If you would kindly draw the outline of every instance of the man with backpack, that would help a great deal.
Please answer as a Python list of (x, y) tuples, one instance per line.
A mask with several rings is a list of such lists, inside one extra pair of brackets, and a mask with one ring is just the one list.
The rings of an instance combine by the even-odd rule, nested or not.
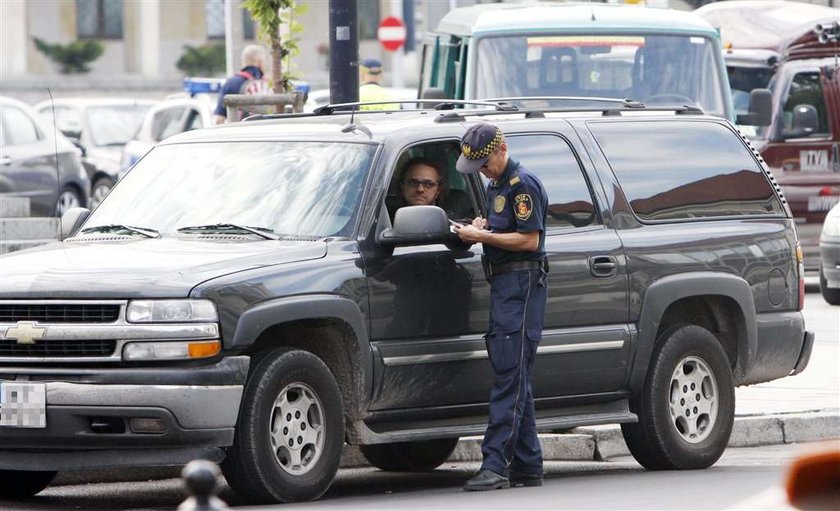
[(225, 122), (227, 115), (224, 98), (228, 94), (269, 94), (268, 84), (264, 77), (264, 67), (266, 59), (266, 53), (264, 48), (258, 45), (247, 45), (242, 52), (242, 69), (236, 74), (227, 79), (219, 94), (216, 108), (214, 112), (214, 124), (221, 124)]

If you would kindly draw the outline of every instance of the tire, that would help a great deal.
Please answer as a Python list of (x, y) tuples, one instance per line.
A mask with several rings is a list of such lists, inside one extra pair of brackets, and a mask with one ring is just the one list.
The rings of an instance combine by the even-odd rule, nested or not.
[(36, 495), (48, 486), (54, 478), (57, 472), (53, 471), (32, 471), (0, 470), (0, 499), (18, 499), (30, 497)]
[(83, 199), (79, 191), (75, 188), (71, 186), (64, 186), (59, 193), (56, 202), (56, 216), (61, 217), (65, 211), (73, 207), (80, 207), (84, 204)]
[(733, 378), (728, 358), (716, 337), (706, 329), (695, 325), (678, 325), (664, 332), (657, 340), (643, 388), (639, 394), (631, 400), (630, 409), (638, 415), (639, 423), (622, 424), (622, 431), (630, 452), (639, 463), (650, 470), (695, 469), (708, 468), (719, 459), (728, 443), (734, 420), (735, 403)]
[(831, 305), (840, 305), (840, 288), (829, 288), (827, 282), (826, 278), (824, 274), (822, 266), (820, 268), (819, 277), (820, 287), (821, 293), (825, 301)]
[[(317, 357), (309, 352), (283, 348), (268, 353), (256, 363), (247, 383), (243, 398), (233, 444), (222, 466), (223, 473), (231, 487), (242, 497), (253, 503), (297, 502), (317, 499), (328, 489), (338, 469), (344, 445), (344, 424), (342, 402), (337, 383), (329, 368)], [(288, 442), (296, 445), (289, 449)]]
[(384, 471), (427, 472), (433, 470), (445, 462), (453, 452), (458, 442), (458, 438), (437, 439), (424, 441), (368, 445), (359, 446), (362, 454), (371, 464)]
[(113, 179), (109, 177), (99, 177), (93, 184), (91, 188), (91, 208), (96, 207), (110, 191), (110, 190), (114, 185)]

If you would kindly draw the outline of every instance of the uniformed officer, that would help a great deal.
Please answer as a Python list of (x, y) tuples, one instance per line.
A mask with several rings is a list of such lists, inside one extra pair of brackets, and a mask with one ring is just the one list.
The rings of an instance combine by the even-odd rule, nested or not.
[(487, 490), (507, 488), (511, 485), (538, 486), (542, 484), (542, 456), (535, 425), (534, 407), (530, 381), (538, 343), (542, 335), (546, 297), (547, 266), (544, 244), (547, 195), (541, 182), (508, 155), (505, 139), (500, 129), (487, 123), (479, 123), (469, 127), (462, 139), (460, 156), (456, 165), (458, 171), (464, 173), (480, 172), (490, 180), (487, 190), (487, 219), (476, 217), (471, 224), (455, 228), (459, 236), (464, 242), (483, 243), (485, 270), (491, 284), (489, 331), (485, 337), (487, 351), (494, 374), (494, 384), (490, 395), (488, 425), (482, 445), (483, 461), (481, 470), (465, 484), (464, 490)]
[[(393, 99), (389, 90), (382, 86), (381, 82), (382, 74), (382, 63), (378, 59), (372, 58), (366, 58), (359, 63), (360, 79), (359, 102), (374, 102), (387, 101)], [(401, 106), (397, 103), (384, 103), (377, 105), (367, 105), (360, 107), (360, 110), (399, 110)]]

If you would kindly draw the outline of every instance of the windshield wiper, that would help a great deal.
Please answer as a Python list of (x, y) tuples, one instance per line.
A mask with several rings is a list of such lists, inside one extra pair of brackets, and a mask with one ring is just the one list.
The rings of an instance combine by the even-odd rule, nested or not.
[(191, 226), (187, 226), (176, 229), (179, 232), (191, 232), (195, 231), (204, 232), (220, 232), (227, 233), (231, 231), (243, 231), (260, 236), (266, 239), (275, 240), (281, 239), (272, 229), (262, 227), (244, 226), (231, 223), (218, 223), (214, 224)]
[(106, 224), (108, 225), (103, 225), (86, 228), (81, 230), (82, 234), (97, 232), (102, 232), (127, 231), (145, 236), (151, 238), (156, 238), (160, 237), (159, 232), (153, 229), (141, 227), (137, 227), (120, 224)]

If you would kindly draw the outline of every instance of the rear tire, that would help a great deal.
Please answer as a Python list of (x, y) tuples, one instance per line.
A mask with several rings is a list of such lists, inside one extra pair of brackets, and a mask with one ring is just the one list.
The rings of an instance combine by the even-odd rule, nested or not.
[(295, 502), (317, 499), (328, 489), (338, 469), (343, 449), (344, 427), (342, 403), (337, 383), (329, 368), (316, 356), (306, 351), (283, 348), (268, 353), (256, 363), (245, 389), (233, 444), (222, 466), (223, 473), (231, 487), (242, 497), (253, 503)]
[(58, 472), (52, 471), (29, 471), (7, 470), (0, 470), (0, 499), (19, 499), (33, 496), (47, 488)]
[(57, 198), (55, 212), (56, 216), (60, 217), (68, 210), (75, 207), (82, 207), (84, 199), (79, 191), (75, 188), (71, 186), (64, 186), (60, 191)]
[(114, 180), (109, 177), (101, 177), (96, 180), (91, 188), (91, 209), (95, 207), (107, 196), (114, 184)]
[(366, 459), (373, 465), (382, 470), (387, 471), (424, 472), (433, 470), (445, 462), (451, 455), (458, 443), (458, 438), (438, 439), (423, 441), (367, 445), (360, 446), (360, 450)]
[(821, 265), (819, 276), (820, 287), (821, 293), (826, 302), (832, 305), (840, 305), (840, 288), (829, 288), (826, 278), (823, 271), (823, 267)]
[(718, 460), (728, 443), (734, 420), (734, 386), (728, 358), (716, 337), (706, 329), (695, 325), (678, 325), (661, 334), (653, 353), (645, 382), (640, 394), (631, 400), (630, 407), (639, 417), (639, 423), (622, 424), (622, 431), (630, 452), (639, 463), (652, 470), (707, 468)]

